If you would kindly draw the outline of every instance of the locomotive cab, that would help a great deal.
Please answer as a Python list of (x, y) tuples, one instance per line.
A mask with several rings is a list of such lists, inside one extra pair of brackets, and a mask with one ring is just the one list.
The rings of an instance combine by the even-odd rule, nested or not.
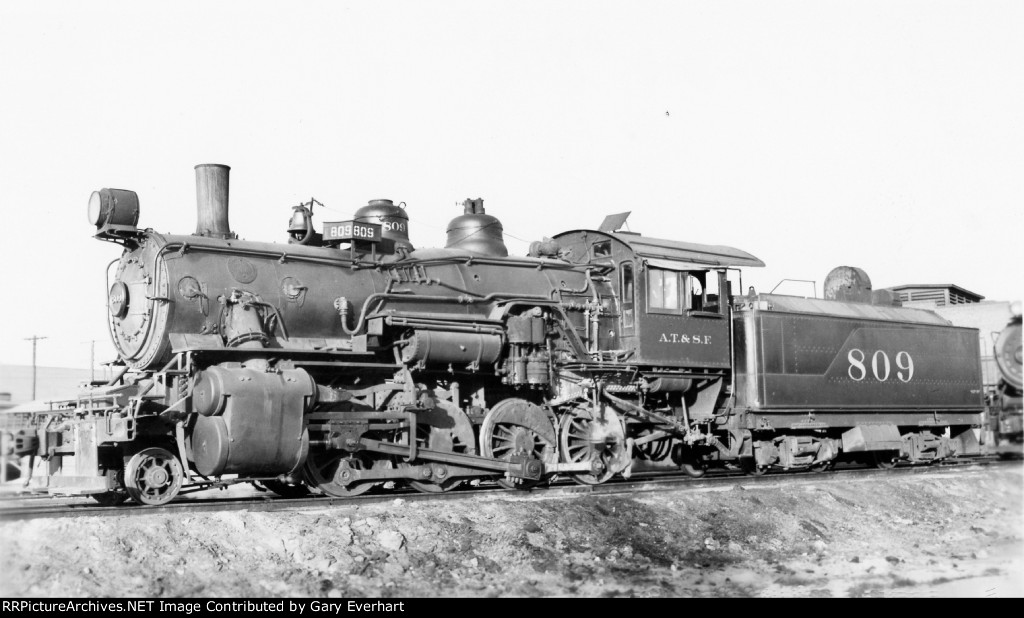
[(718, 291), (726, 286), (725, 271), (697, 269), (695, 265), (654, 258), (643, 260), (642, 281), (646, 288), (642, 303), (643, 309), (638, 316), (644, 360), (661, 363), (678, 363), (695, 367), (729, 367), (728, 326), (726, 308)]
[(578, 230), (555, 236), (569, 261), (581, 264), (588, 263), (605, 273), (606, 287), (595, 286), (594, 295), (601, 308), (597, 321), (597, 351), (615, 351), (632, 362), (676, 368), (716, 368), (727, 369), (730, 365), (728, 268), (764, 266), (761, 260), (738, 249), (650, 238), (629, 232), (601, 232)]

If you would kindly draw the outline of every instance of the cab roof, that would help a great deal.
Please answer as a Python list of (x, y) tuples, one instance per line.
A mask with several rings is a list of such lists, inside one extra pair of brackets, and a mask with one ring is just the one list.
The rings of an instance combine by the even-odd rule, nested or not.
[(646, 237), (637, 233), (623, 232), (604, 232), (589, 230), (575, 230), (558, 234), (555, 238), (579, 234), (584, 232), (591, 237), (608, 237), (617, 240), (630, 248), (637, 256), (649, 260), (664, 261), (704, 267), (765, 267), (764, 261), (742, 250), (722, 245), (709, 245)]

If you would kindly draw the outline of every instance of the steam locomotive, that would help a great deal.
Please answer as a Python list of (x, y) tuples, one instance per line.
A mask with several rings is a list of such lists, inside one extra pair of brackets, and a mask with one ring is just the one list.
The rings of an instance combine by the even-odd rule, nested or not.
[(999, 334), (994, 343), (994, 357), (1000, 374), (997, 383), (986, 388), (986, 401), (988, 405), (990, 423), (996, 440), (995, 452), (1005, 458), (1024, 456), (1024, 395), (1022, 379), (1022, 316), (1020, 301), (1011, 304), (1011, 317), (1007, 325)]
[(198, 225), (193, 235), (169, 235), (137, 227), (140, 201), (134, 192), (108, 188), (93, 193), (88, 207), (96, 238), (124, 247), (108, 285), (108, 324), (121, 366), (115, 379), (36, 419), (34, 431), (22, 434), (21, 451), (40, 458), (31, 486), (41, 492), (92, 496), (103, 503), (165, 504), (184, 491), (235, 482), (253, 482), (287, 497), (314, 491), (341, 497), (404, 484), (423, 492), (445, 492), (467, 482), (527, 488), (564, 476), (589, 485), (660, 465), (699, 477), (711, 466), (739, 467), (754, 475), (773, 469), (826, 469), (843, 458), (885, 467), (980, 453), (977, 435), (984, 409), (977, 330), (954, 327), (932, 312), (895, 306), (858, 269), (842, 267), (829, 274), (825, 300), (742, 292), (742, 269), (765, 264), (739, 249), (647, 237), (620, 229), (628, 213), (607, 218), (600, 228), (567, 231), (531, 244), (527, 257), (508, 256), (500, 221), (484, 211), (482, 199), (470, 200), (448, 226), (445, 248), (413, 248), (404, 204), (373, 199), (348, 221), (312, 225), (313, 202), (293, 207), (286, 244), (240, 240), (228, 225), (228, 166), (196, 165)]

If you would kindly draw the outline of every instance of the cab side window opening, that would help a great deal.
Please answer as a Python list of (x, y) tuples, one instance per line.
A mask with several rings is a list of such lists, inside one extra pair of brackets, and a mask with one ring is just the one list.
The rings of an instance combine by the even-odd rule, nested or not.
[(720, 313), (720, 285), (718, 272), (695, 271), (686, 273), (687, 296), (689, 300), (689, 309), (710, 313)]
[(718, 272), (706, 272), (705, 298), (704, 311), (716, 313), (722, 313), (721, 274)]
[(681, 314), (680, 281), (680, 273), (661, 269), (648, 268), (648, 310), (656, 312)]
[(696, 273), (686, 273), (686, 284), (687, 296), (689, 300), (688, 308), (693, 310), (700, 311), (705, 310), (705, 300), (704, 277), (705, 273), (700, 272)]
[(665, 313), (680, 314), (685, 310), (721, 314), (721, 301), (719, 273), (702, 271), (679, 272), (653, 268), (648, 268), (648, 311), (655, 313)]
[(632, 263), (622, 263), (621, 268), (620, 281), (621, 287), (620, 291), (622, 322), (623, 331), (632, 331), (634, 324), (634, 309), (635, 305), (633, 267)]

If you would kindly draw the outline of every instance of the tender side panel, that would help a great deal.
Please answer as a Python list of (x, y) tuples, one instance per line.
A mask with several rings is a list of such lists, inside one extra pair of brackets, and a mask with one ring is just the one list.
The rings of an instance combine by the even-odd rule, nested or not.
[(983, 404), (977, 330), (943, 326), (777, 312), (754, 311), (745, 313), (736, 321), (738, 394), (746, 408), (767, 410), (883, 410), (887, 409), (960, 410), (979, 407)]

